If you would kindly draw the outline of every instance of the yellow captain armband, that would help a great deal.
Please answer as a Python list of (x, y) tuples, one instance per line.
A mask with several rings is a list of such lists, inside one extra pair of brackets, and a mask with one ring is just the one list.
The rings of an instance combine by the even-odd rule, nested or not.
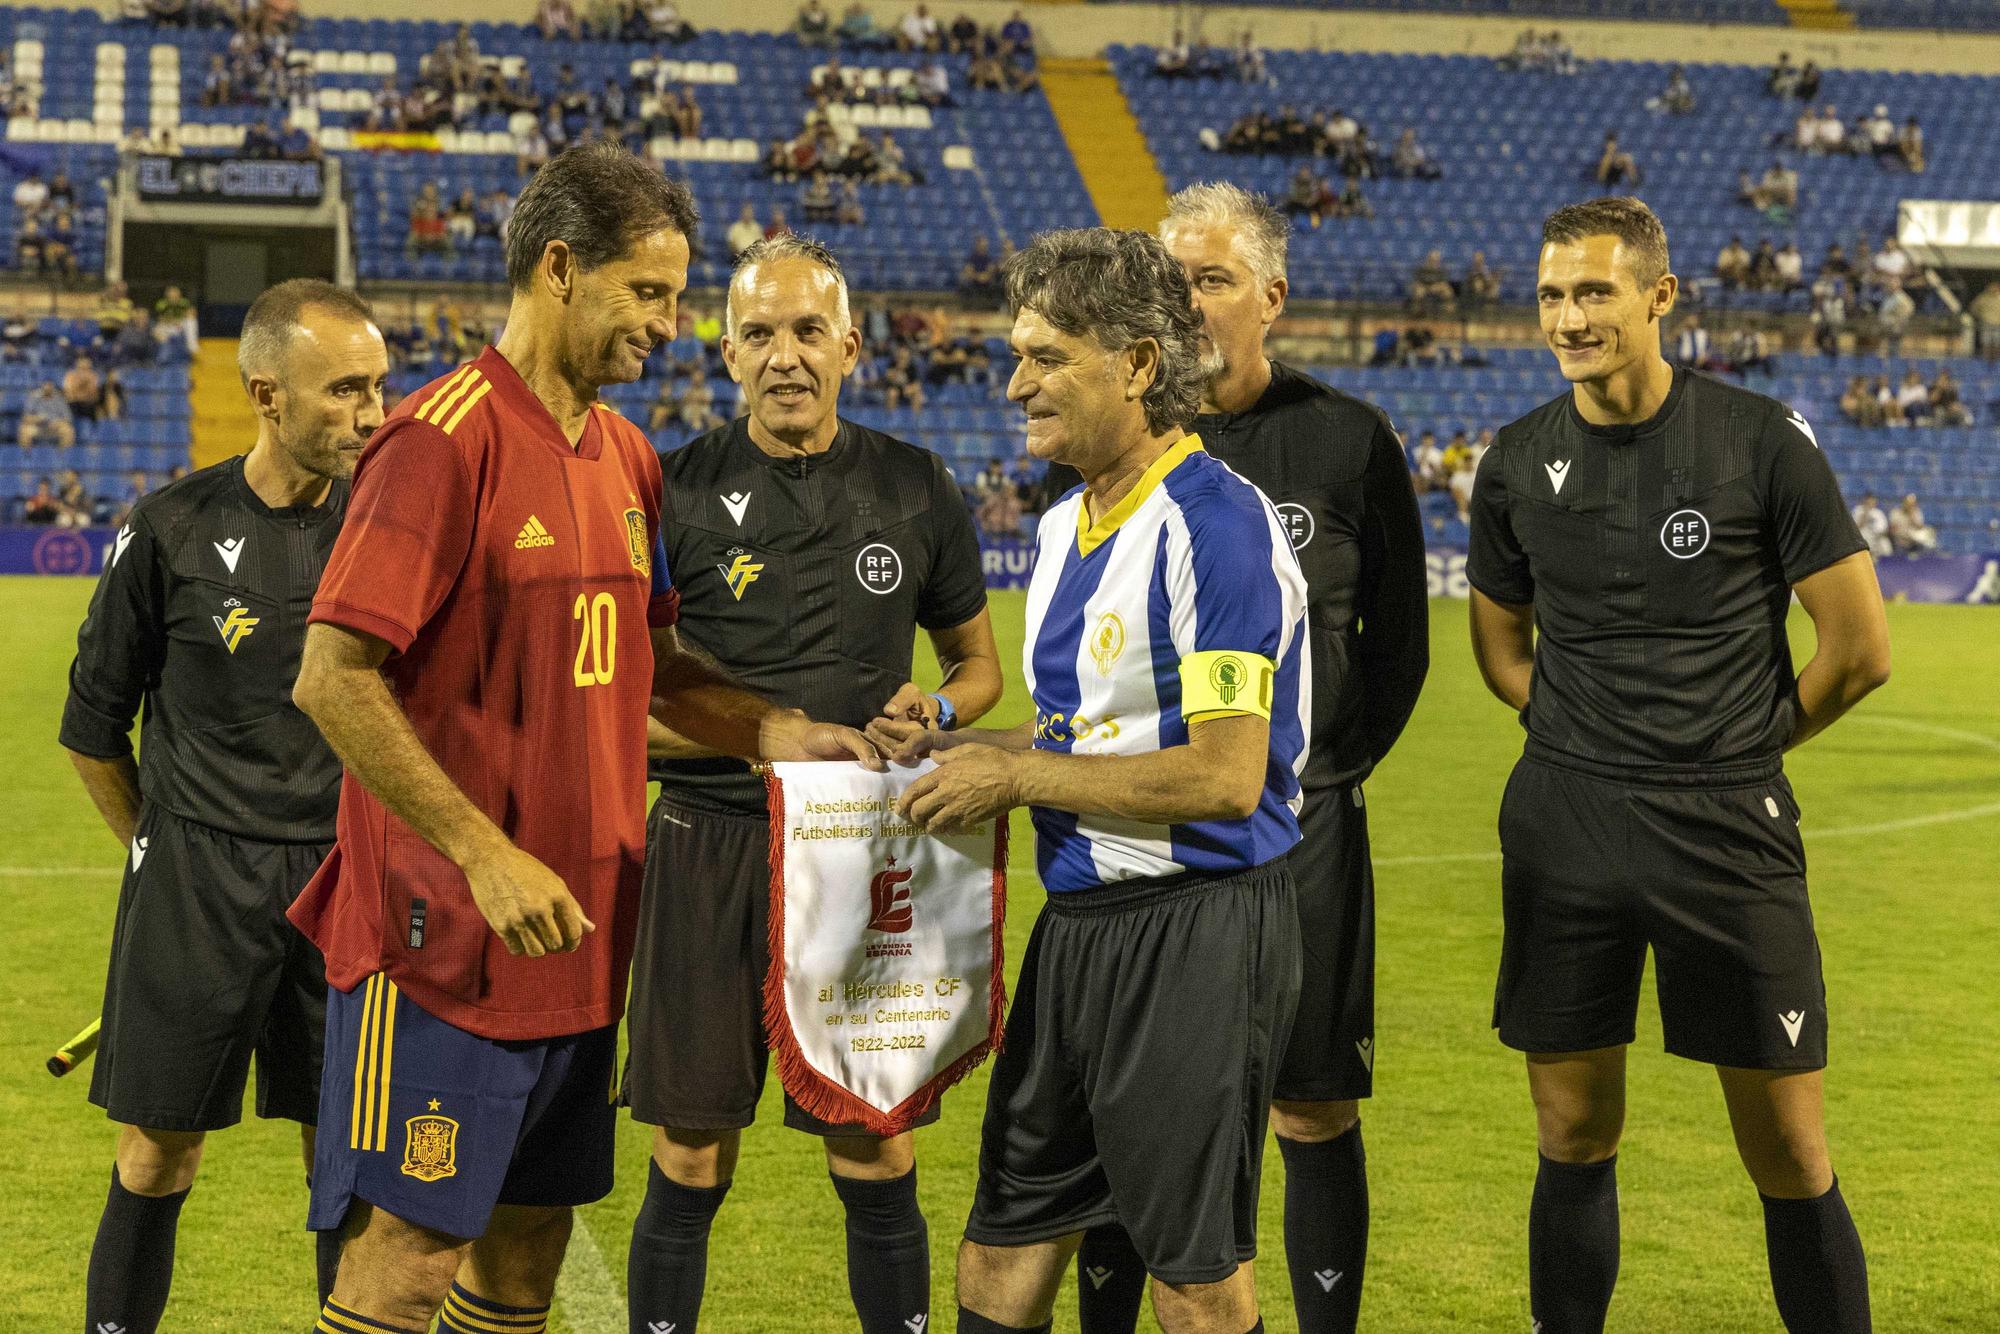
[(1190, 724), (1225, 715), (1253, 714), (1268, 720), (1271, 714), (1275, 666), (1271, 660), (1259, 654), (1225, 650), (1192, 653), (1181, 660), (1182, 716)]

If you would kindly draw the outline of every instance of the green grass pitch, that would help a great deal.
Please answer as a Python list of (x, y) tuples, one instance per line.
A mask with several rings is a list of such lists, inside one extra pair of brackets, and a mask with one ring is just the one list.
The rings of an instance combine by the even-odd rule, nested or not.
[[(2000, 620), (1989, 608), (1892, 607), (1896, 679), (1857, 713), (1795, 756), (1789, 769), (1803, 805), (1834, 1028), (1828, 1112), (1836, 1165), (1869, 1251), (1877, 1329), (2000, 1331), (2000, 1270), (1993, 1264), (2000, 1021), (1994, 954), (2000, 935)], [(1533, 1125), (1519, 1057), (1500, 1048), (1487, 1023), (1500, 930), (1494, 812), (1521, 737), (1511, 714), (1483, 693), (1466, 648), (1462, 602), (1433, 606), (1433, 674), (1408, 734), (1369, 788), (1380, 907), (1377, 1097), (1364, 1111), (1375, 1213), (1363, 1324), (1371, 1331), (1526, 1330), (1525, 1213), (1534, 1168)], [(0, 579), (0, 774), (0, 886), (8, 921), (0, 965), (0, 1331), (69, 1331), (80, 1323), (84, 1266), (108, 1180), (113, 1131), (85, 1099), (87, 1071), (58, 1082), (41, 1070), (47, 1053), (96, 1012), (121, 860), (54, 741), (74, 634), (91, 586), (77, 579)], [(1719, 1090), (1706, 1069), (1663, 1055), (1649, 993), (1633, 1063), (1629, 1123), (1621, 1159), (1624, 1265), (1610, 1325), (1626, 1333), (1774, 1331), (1756, 1197), (1734, 1157)], [(171, 1331), (303, 1331), (313, 1308), (301, 1165), (291, 1127), (253, 1121), (215, 1137), (183, 1218)], [(703, 1328), (716, 1333), (850, 1330), (840, 1217), (816, 1143), (781, 1128), (771, 1103), (747, 1137), (735, 1189), (715, 1229)], [(620, 1331), (627, 1232), (643, 1186), (646, 1134), (627, 1122), (616, 1193), (584, 1213), (557, 1310), (559, 1327), (575, 1334)], [(919, 1134), (922, 1192), (932, 1234), (936, 1328), (950, 1329), (952, 1256), (972, 1187), (984, 1072), (949, 1096), (942, 1124)], [(1280, 1165), (1268, 1153), (1259, 1282), (1270, 1330), (1292, 1330), (1282, 1261)], [(1018, 826), (1009, 955), (1016, 962), (1040, 900), (1025, 823)], [(1005, 659), (1018, 663), (1022, 596), (998, 594), (994, 608)], [(1027, 707), (1017, 683), (992, 722), (1017, 722)], [(1058, 1328), (1074, 1328), (1073, 1293), (1058, 1311)], [(1801, 662), (1811, 629), (1799, 621)]]

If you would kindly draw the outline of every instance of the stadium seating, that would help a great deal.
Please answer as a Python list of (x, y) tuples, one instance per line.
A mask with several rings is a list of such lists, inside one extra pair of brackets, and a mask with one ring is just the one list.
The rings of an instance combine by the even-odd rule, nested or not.
[[(1777, 0), (1255, 0), (1259, 4), (1318, 9), (1388, 9), (1430, 14), (1515, 15), (1528, 19), (1576, 19), (1781, 25), (1789, 21)], [(1922, 5), (1930, 0), (1895, 0), (1899, 3)], [(1952, 0), (1937, 0), (1941, 4), (1950, 4)]]
[[(1829, 243), (1879, 242), (1894, 226), (1898, 199), (1983, 199), (2000, 173), (2000, 78), (1852, 70), (1828, 70), (1817, 102), (1836, 105), (1847, 121), (1881, 103), (1898, 122), (1914, 114), (1925, 128), (1930, 168), (1921, 176), (1881, 169), (1869, 157), (1782, 155), (1799, 171), (1801, 206), (1792, 228), (1777, 227), (1735, 201), (1738, 171), (1760, 173), (1773, 157), (1772, 136), (1789, 134), (1800, 103), (1767, 96), (1761, 70), (1750, 66), (1700, 65), (1688, 68), (1700, 109), (1689, 116), (1655, 115), (1643, 105), (1666, 84), (1667, 63), (1591, 62), (1576, 76), (1508, 72), (1485, 58), (1272, 51), (1268, 60), (1277, 88), (1205, 81), (1193, 97), (1186, 83), (1153, 76), (1153, 47), (1113, 47), (1111, 60), (1170, 187), (1223, 177), (1281, 198), (1299, 158), (1212, 153), (1197, 141), (1203, 127), (1221, 132), (1243, 113), (1295, 104), (1303, 111), (1341, 106), (1369, 125), (1386, 150), (1403, 126), (1413, 126), (1445, 175), (1441, 181), (1377, 180), (1364, 183), (1376, 217), (1330, 221), (1295, 235), (1293, 291), (1312, 297), (1399, 299), (1424, 252), (1437, 247), (1455, 275), (1480, 248), (1505, 272), (1504, 297), (1525, 296), (1541, 218), (1552, 208), (1599, 190), (1591, 178), (1604, 133), (1615, 130), (1645, 175), (1638, 191), (1665, 219), (1683, 275), (1705, 275), (1728, 238), (1796, 240), (1811, 272)], [(1805, 308), (1805, 295), (1735, 297), (1736, 304)]]

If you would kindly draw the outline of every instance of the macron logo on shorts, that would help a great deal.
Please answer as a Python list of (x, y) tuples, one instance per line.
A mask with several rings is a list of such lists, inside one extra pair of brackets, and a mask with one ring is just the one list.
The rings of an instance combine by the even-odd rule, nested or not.
[(1781, 1014), (1779, 1017), (1792, 1047), (1796, 1048), (1802, 1028), (1804, 1016), (1802, 1011), (1795, 1010), (1788, 1013)]
[(149, 845), (149, 839), (144, 837), (135, 837), (132, 842), (130, 852), (131, 867), (135, 873), (139, 870), (145, 858)]

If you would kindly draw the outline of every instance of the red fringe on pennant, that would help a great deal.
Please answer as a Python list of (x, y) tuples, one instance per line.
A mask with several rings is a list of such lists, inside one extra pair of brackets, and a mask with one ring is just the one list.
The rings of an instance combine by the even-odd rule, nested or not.
[(885, 1114), (821, 1072), (804, 1056), (785, 1004), (784, 879), (786, 816), (782, 783), (774, 770), (766, 774), (770, 830), (770, 901), (767, 937), (771, 961), (764, 985), (763, 1008), (768, 1042), (775, 1054), (782, 1085), (795, 1102), (808, 1113), (831, 1124), (857, 1124), (884, 1138), (904, 1133), (948, 1091), (1002, 1045), (1006, 1001), (1004, 957), (1008, 815), (1004, 812), (996, 817), (992, 887), (994, 919), (988, 1037), (927, 1082), (896, 1107)]

